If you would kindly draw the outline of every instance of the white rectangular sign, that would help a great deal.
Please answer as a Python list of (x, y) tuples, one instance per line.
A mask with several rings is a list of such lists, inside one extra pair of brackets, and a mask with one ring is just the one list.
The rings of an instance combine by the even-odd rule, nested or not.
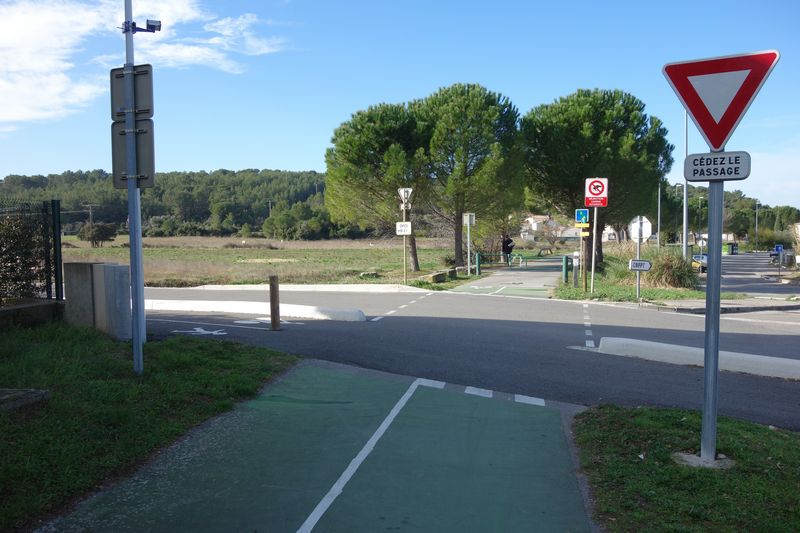
[(645, 272), (650, 270), (652, 266), (650, 262), (645, 260), (641, 260), (631, 259), (629, 262), (629, 270), (634, 271), (645, 271)]
[(411, 222), (410, 221), (406, 222), (396, 222), (396, 235), (411, 235)]
[(686, 157), (684, 164), (684, 175), (687, 181), (706, 181), (741, 180), (749, 177), (751, 166), (751, 161), (749, 153), (742, 151), (734, 152), (717, 152), (692, 154)]
[(475, 214), (473, 213), (463, 213), (463, 225), (472, 226), (470, 225), (475, 225)]

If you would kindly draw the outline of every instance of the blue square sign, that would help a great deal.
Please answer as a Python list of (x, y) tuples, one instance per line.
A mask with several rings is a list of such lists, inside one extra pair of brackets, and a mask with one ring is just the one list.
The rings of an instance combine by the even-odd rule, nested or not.
[(783, 252), (783, 245), (781, 244), (776, 244), (775, 247), (775, 252), (780, 254), (781, 253)]
[(575, 223), (589, 223), (589, 209), (575, 209)]

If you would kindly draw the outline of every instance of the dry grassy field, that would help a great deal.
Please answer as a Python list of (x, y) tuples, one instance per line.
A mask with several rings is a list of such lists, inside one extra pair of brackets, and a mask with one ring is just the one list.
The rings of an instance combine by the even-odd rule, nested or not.
[[(211, 237), (164, 237), (143, 239), (143, 260), (145, 284), (151, 286), (192, 286), (206, 284), (265, 283), (270, 275), (278, 275), (283, 283), (385, 283), (402, 282), (402, 238), (365, 240), (289, 241)], [(64, 238), (63, 261), (68, 262), (106, 262), (129, 263), (128, 236), (122, 236), (100, 248), (91, 248), (88, 243), (69, 236)], [(445, 267), (444, 258), (452, 253), (452, 245), (447, 239), (418, 239), (418, 251), (422, 273), (409, 273), (409, 279)], [(363, 279), (358, 276), (363, 272), (378, 272), (378, 278)]]

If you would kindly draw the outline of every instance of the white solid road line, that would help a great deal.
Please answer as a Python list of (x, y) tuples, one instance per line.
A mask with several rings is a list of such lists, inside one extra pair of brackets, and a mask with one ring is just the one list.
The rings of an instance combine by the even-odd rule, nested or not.
[(495, 295), (499, 293), (507, 287), (505, 286), (503, 286), (501, 287), (495, 291), (489, 294), (491, 295)]
[(470, 386), (466, 386), (464, 392), (467, 394), (473, 395), (490, 398), (493, 396), (492, 390), (480, 388)]
[(515, 394), (514, 397), (515, 402), (528, 404), (533, 405), (541, 406), (545, 406), (545, 400), (540, 398), (527, 396), (518, 394)]
[[(145, 299), (145, 310), (150, 311), (216, 312), (264, 315), (270, 311), (268, 302), (244, 301), (183, 300)], [(281, 315), (289, 317), (327, 320), (350, 321), (365, 321), (366, 317), (360, 309), (338, 309), (306, 305), (288, 304), (280, 304)]]
[(442, 389), (444, 383), (416, 378), (411, 384), (405, 393), (397, 402), (383, 421), (364, 446), (340, 476), (328, 492), (317, 505), (312, 512), (298, 530), (298, 533), (306, 533), (311, 531), (333, 502), (338, 496), (359, 467), (367, 457), (388, 428), (419, 386), (431, 386)]
[[(675, 364), (698, 366), (704, 366), (704, 349), (702, 348), (623, 338), (609, 337), (603, 337), (597, 350), (598, 353), (631, 357)], [(746, 373), (761, 376), (800, 380), (800, 360), (735, 352), (719, 351), (719, 368), (723, 370)]]
[(213, 323), (192, 321), (178, 320), (159, 319), (153, 318), (147, 318), (146, 321), (158, 322), (177, 323), (181, 324), (204, 325), (222, 327), (228, 327), (232, 328), (256, 330), (265, 331), (270, 331), (270, 327), (258, 327), (230, 324)]

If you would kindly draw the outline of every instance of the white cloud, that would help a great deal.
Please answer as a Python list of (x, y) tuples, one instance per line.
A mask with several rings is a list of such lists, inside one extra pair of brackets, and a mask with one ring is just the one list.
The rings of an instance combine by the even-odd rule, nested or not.
[(238, 52), (249, 55), (262, 55), (276, 52), (281, 50), (285, 43), (283, 39), (277, 38), (264, 38), (257, 35), (252, 27), (262, 23), (255, 14), (247, 13), (235, 18), (224, 18), (206, 24), (203, 29), (221, 35), (208, 40), (226, 50)]
[(221, 70), (225, 72), (236, 74), (242, 73), (244, 69), (241, 65), (227, 56), (224, 52), (208, 46), (195, 45), (176, 43), (156, 43), (146, 47), (141, 56), (141, 61), (167, 67), (182, 68), (197, 65), (201, 65)]
[[(0, 34), (0, 99), (4, 104), (0, 109), (0, 133), (11, 131), (16, 123), (53, 118), (76, 112), (107, 91), (107, 68), (121, 63), (123, 58), (122, 45), (116, 54), (107, 53), (85, 60), (80, 58), (93, 38), (115, 34), (121, 38), (119, 27), (124, 19), (122, 2), (115, 0), (12, 0), (0, 3), (0, 19), (3, 23), (3, 30)], [(142, 24), (148, 18), (163, 20), (162, 31), (136, 40), (136, 62), (152, 62), (164, 67), (185, 68), (199, 65), (234, 74), (243, 73), (244, 67), (234, 58), (237, 54), (254, 56), (277, 52), (283, 48), (284, 40), (260, 36), (257, 32), (258, 25), (268, 26), (252, 14), (218, 19), (200, 5), (199, 0), (137, 0), (134, 18)], [(205, 23), (203, 29), (207, 35), (191, 40), (181, 38), (181, 32), (189, 23)]]

